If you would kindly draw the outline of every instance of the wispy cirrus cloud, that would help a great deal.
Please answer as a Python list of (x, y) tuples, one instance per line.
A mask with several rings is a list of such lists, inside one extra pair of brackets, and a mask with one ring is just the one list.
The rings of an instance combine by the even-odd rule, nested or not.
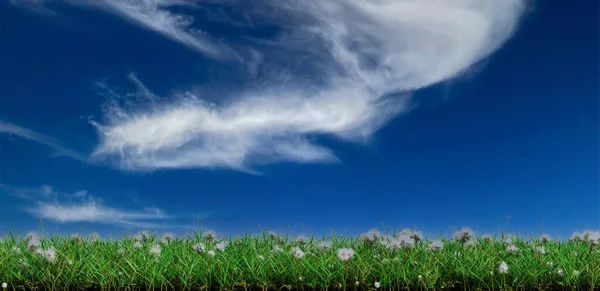
[(13, 124), (0, 121), (0, 134), (9, 134), (17, 136), (21, 138), (39, 143), (49, 147), (55, 150), (57, 154), (61, 156), (65, 156), (76, 160), (81, 162), (88, 163), (89, 161), (87, 156), (76, 152), (67, 148), (62, 145), (60, 141), (53, 138), (34, 131), (23, 127), (18, 126)]
[(173, 218), (158, 208), (145, 208), (141, 210), (135, 210), (111, 207), (104, 204), (102, 200), (91, 195), (87, 191), (83, 190), (72, 193), (65, 193), (59, 192), (48, 186), (44, 186), (32, 188), (14, 187), (0, 184), (0, 191), (17, 198), (27, 201), (27, 206), (23, 210), (37, 218), (48, 219), (61, 223), (93, 223), (115, 225), (138, 228), (163, 228), (169, 226), (156, 221), (163, 221)]
[[(94, 159), (114, 162), (123, 169), (138, 170), (185, 168), (228, 168), (251, 171), (253, 165), (278, 162), (319, 163), (339, 161), (333, 151), (317, 143), (315, 138), (324, 135), (348, 142), (365, 142), (378, 130), (395, 117), (410, 110), (414, 91), (460, 76), (472, 66), (498, 50), (514, 33), (525, 8), (525, 0), (377, 0), (310, 0), (304, 1), (270, 0), (258, 1), (245, 15), (276, 25), (281, 31), (277, 39), (221, 47), (214, 37), (197, 31), (192, 24), (193, 5), (202, 5), (202, 1), (152, 0), (103, 0), (76, 2), (85, 5), (99, 7), (207, 55), (219, 59), (236, 48), (235, 52), (252, 52), (252, 75), (261, 74), (260, 81), (226, 102), (208, 103), (202, 95), (187, 92), (158, 98), (138, 79), (133, 79), (146, 95), (152, 95), (153, 102), (137, 102), (132, 106), (122, 106), (114, 102), (107, 103), (104, 119), (93, 122), (98, 131), (100, 142), (92, 155)], [(175, 11), (172, 6), (183, 8)], [(234, 2), (222, 5), (238, 5)]]
[(245, 170), (249, 165), (287, 161), (304, 163), (338, 161), (333, 151), (316, 143), (312, 137), (326, 134), (350, 142), (363, 142), (394, 117), (410, 110), (411, 95), (417, 90), (456, 77), (500, 48), (514, 32), (524, 8), (524, 1), (462, 0), (434, 1), (413, 0), (383, 1), (352, 0), (348, 1), (268, 1), (279, 13), (260, 15), (279, 23), (284, 32), (282, 38), (270, 43), (283, 54), (288, 53), (290, 59), (306, 59), (305, 66), (317, 74), (311, 79), (290, 69), (291, 63), (275, 63), (264, 53), (264, 65), (290, 78), (276, 78), (262, 83), (262, 87), (241, 93), (235, 101), (221, 104), (207, 104), (199, 96), (188, 93), (168, 97), (168, 102), (152, 106), (124, 107), (112, 106), (103, 123), (95, 122), (101, 141), (95, 152), (94, 157), (114, 158), (123, 168), (136, 170), (170, 168), (221, 167)]

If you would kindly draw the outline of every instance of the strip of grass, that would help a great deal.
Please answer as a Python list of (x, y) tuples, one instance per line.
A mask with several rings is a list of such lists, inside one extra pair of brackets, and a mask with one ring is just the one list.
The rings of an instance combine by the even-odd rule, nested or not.
[[(137, 239), (131, 238), (115, 241), (94, 241), (60, 237), (19, 239), (12, 237), (0, 242), (0, 282), (7, 282), (8, 290), (41, 288), (46, 289), (153, 289), (187, 290), (202, 289), (294, 289), (298, 288), (313, 289), (383, 290), (408, 288), (412, 290), (443, 290), (458, 288), (465, 290), (547, 289), (600, 289), (600, 250), (585, 241), (578, 242), (572, 241), (565, 242), (516, 239), (512, 241), (479, 238), (466, 241), (453, 241), (442, 239), (443, 247), (438, 250), (432, 249), (430, 240), (409, 241), (391, 246), (385, 238), (363, 239), (347, 237), (311, 238), (299, 241), (265, 235), (259, 237), (245, 236), (241, 238), (217, 240), (195, 235), (184, 239), (160, 240), (152, 236)], [(354, 253), (341, 256), (339, 252), (342, 248), (351, 249)], [(499, 267), (502, 262), (506, 263), (508, 271)]]

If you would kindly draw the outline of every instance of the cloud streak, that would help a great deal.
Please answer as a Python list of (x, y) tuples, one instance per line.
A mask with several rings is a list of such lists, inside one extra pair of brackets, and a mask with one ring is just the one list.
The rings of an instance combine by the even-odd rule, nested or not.
[(326, 135), (350, 142), (363, 142), (394, 117), (409, 110), (411, 94), (416, 90), (456, 77), (500, 48), (514, 32), (524, 8), (523, 0), (467, 0), (427, 1), (423, 0), (373, 1), (360, 0), (340, 1), (274, 1), (268, 3), (278, 9), (271, 21), (279, 21), (284, 31), (280, 40), (271, 43), (283, 53), (293, 48), (294, 58), (306, 58), (306, 66), (316, 72), (320, 81), (311, 83), (305, 76), (285, 69), (290, 63), (277, 63), (265, 54), (264, 62), (290, 78), (268, 80), (263, 87), (243, 92), (232, 102), (217, 104), (206, 103), (198, 96), (188, 93), (172, 96), (163, 104), (130, 108), (112, 106), (103, 123), (95, 122), (101, 141), (93, 156), (112, 159), (126, 169), (141, 170), (173, 168), (223, 167), (243, 170), (254, 164), (285, 162), (334, 162), (338, 160), (333, 151), (316, 143), (314, 136)]
[(63, 193), (55, 191), (51, 186), (44, 186), (36, 188), (22, 188), (12, 187), (5, 185), (0, 185), (0, 190), (5, 193), (14, 197), (27, 201), (30, 205), (25, 208), (26, 212), (37, 218), (48, 219), (61, 223), (93, 223), (115, 225), (137, 228), (158, 228), (166, 226), (155, 221), (160, 220), (166, 220), (172, 218), (163, 211), (157, 208), (147, 208), (140, 210), (123, 209), (106, 206), (103, 201), (90, 195), (84, 190), (78, 191), (74, 193)]
[(39, 143), (49, 147), (55, 150), (59, 155), (68, 157), (76, 160), (82, 162), (87, 163), (89, 162), (87, 156), (82, 155), (65, 147), (61, 145), (60, 141), (53, 138), (36, 132), (29, 129), (18, 126), (13, 124), (0, 121), (0, 134), (2, 133), (15, 135), (21, 138)]
[[(194, 27), (193, 11), (204, 1), (160, 0), (114, 0), (84, 1), (64, 0), (69, 2), (102, 9), (218, 60), (240, 62), (240, 55), (248, 55), (245, 74), (261, 80), (229, 101), (208, 103), (204, 95), (184, 92), (170, 96), (156, 96), (138, 77), (130, 77), (147, 101), (136, 100), (134, 106), (123, 106), (114, 100), (107, 102), (104, 119), (93, 122), (100, 140), (92, 155), (93, 160), (107, 161), (127, 170), (145, 170), (187, 168), (229, 168), (252, 172), (254, 165), (283, 162), (310, 163), (328, 163), (340, 161), (332, 150), (318, 143), (318, 138), (324, 136), (333, 137), (340, 141), (363, 143), (393, 118), (410, 110), (414, 93), (418, 90), (458, 76), (499, 49), (514, 33), (525, 8), (525, 0), (308, 0), (304, 1), (266, 0), (252, 2), (251, 9), (243, 9), (244, 16), (277, 26), (281, 31), (278, 38), (228, 46)], [(234, 0), (231, 5), (241, 5)], [(111, 95), (119, 95), (111, 90)]]

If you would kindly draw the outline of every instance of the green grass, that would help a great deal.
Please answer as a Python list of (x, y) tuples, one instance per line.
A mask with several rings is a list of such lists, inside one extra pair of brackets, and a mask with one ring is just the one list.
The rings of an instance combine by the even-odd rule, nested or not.
[[(142, 243), (142, 248), (134, 248), (134, 239), (91, 243), (74, 241), (63, 237), (49, 237), (41, 240), (40, 249), (56, 248), (56, 258), (53, 264), (44, 257), (28, 250), (27, 241), (11, 237), (0, 242), (0, 283), (7, 282), (9, 290), (41, 288), (61, 290), (67, 288), (91, 288), (104, 290), (150, 288), (177, 290), (208, 289), (306, 289), (316, 288), (321, 289), (375, 290), (375, 281), (380, 284), (379, 290), (398, 290), (406, 287), (412, 290), (443, 290), (458, 288), (462, 290), (577, 289), (600, 289), (600, 249), (591, 247), (585, 242), (563, 242), (551, 241), (543, 245), (547, 253), (545, 256), (537, 253), (534, 248), (542, 245), (538, 240), (517, 240), (513, 242), (521, 251), (511, 255), (501, 240), (476, 239), (469, 248), (457, 242), (445, 240), (444, 248), (435, 252), (425, 251), (429, 241), (423, 241), (408, 249), (392, 251), (379, 243), (371, 243), (363, 239), (331, 236), (332, 248), (328, 251), (317, 246), (319, 239), (312, 238), (304, 244), (284, 238), (271, 238), (265, 234), (260, 237), (247, 237), (224, 240), (230, 243), (223, 252), (216, 250), (214, 258), (206, 252), (215, 249), (216, 241), (210, 242), (198, 235), (165, 243), (153, 237)], [(338, 258), (338, 248), (352, 248), (356, 254), (345, 263)], [(200, 241), (206, 244), (205, 252), (197, 254), (192, 247)], [(299, 247), (306, 255), (299, 259), (290, 254), (293, 247)], [(160, 256), (151, 255), (149, 251), (153, 245), (162, 245)], [(501, 274), (497, 268), (502, 260), (509, 266), (507, 274)], [(284, 250), (280, 253), (270, 252), (277, 244)], [(15, 253), (14, 246), (21, 250)], [(558, 274), (561, 268), (565, 275)]]

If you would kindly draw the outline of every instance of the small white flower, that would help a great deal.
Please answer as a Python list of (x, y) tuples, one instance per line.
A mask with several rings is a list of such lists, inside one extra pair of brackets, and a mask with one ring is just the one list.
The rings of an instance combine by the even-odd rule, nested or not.
[(510, 245), (507, 249), (507, 252), (510, 254), (514, 254), (518, 252), (519, 250), (519, 248), (515, 245), (514, 244)]
[(93, 243), (91, 244), (98, 242), (102, 242), (102, 240), (99, 234), (94, 232), (88, 236), (88, 239), (89, 243)]
[(500, 273), (505, 274), (508, 272), (508, 268), (509, 269), (507, 264), (505, 263), (507, 262), (502, 261), (499, 265), (498, 269)]
[(355, 283), (355, 286), (359, 286), (360, 284), (359, 280), (358, 282), (357, 280)]
[(425, 251), (430, 252), (434, 252), (442, 250), (444, 245), (442, 241), (438, 240), (434, 240), (436, 241), (432, 241), (432, 242), (425, 250)]
[(21, 249), (17, 246), (13, 246), (11, 249), (12, 252), (16, 253), (20, 253), (21, 251)]
[(384, 264), (388, 264), (390, 262), (389, 259), (385, 258), (380, 261)]
[(215, 231), (209, 230), (204, 233), (204, 235), (205, 239), (210, 242), (211, 241), (215, 239), (216, 239), (217, 235)]
[(73, 263), (73, 261), (69, 259), (68, 262), (67, 260), (68, 265), (72, 265)]
[(19, 258), (18, 263), (21, 268), (25, 268), (28, 267), (28, 263), (23, 260), (24, 259), (20, 259)]
[(196, 253), (200, 253), (199, 254), (204, 252), (205, 250), (205, 246), (202, 242), (198, 243), (192, 246), (192, 248)]
[(119, 248), (117, 251), (118, 254), (124, 254), (125, 252), (126, 251), (122, 248)]
[(353, 249), (349, 248), (342, 248), (338, 250), (338, 257), (341, 261), (346, 262), (351, 259), (354, 255), (355, 253)]
[(300, 275), (299, 280), (299, 281), (303, 281), (303, 279)]
[(161, 252), (161, 250), (162, 250), (160, 245), (155, 245), (150, 248), (149, 253), (151, 255), (160, 256)]
[(375, 282), (374, 284), (375, 288), (380, 288), (380, 286), (381, 286), (379, 282)]
[(557, 271), (557, 275), (561, 277), (563, 277), (565, 273), (563, 269), (561, 268), (560, 267)]
[(372, 242), (374, 242), (382, 238), (382, 236), (379, 230), (374, 228), (372, 229), (371, 229), (367, 232), (360, 235), (360, 238)]
[(116, 273), (118, 274), (117, 275), (118, 277), (122, 277), (123, 273), (120, 271)]
[(305, 254), (304, 253), (300, 248), (296, 247), (294, 247), (291, 251), (293, 256), (297, 258), (297, 259), (301, 259)]
[(226, 241), (222, 241), (216, 244), (217, 251), (218, 250), (222, 252), (224, 251), (228, 244), (228, 242)]
[(420, 280), (424, 279), (422, 277), (422, 275), (418, 275), (418, 279)]
[(272, 251), (271, 249), (271, 253), (278, 254), (282, 252), (283, 252), (283, 250), (279, 245), (275, 245), (273, 249)]
[(537, 249), (536, 250), (538, 254), (542, 255), (546, 255), (546, 251), (544, 247), (542, 245), (541, 247), (539, 246), (535, 248)]
[(261, 259), (261, 261), (265, 259), (263, 255), (259, 255), (257, 256), (260, 261)]
[(174, 240), (175, 239), (175, 235), (173, 233), (169, 232), (165, 233), (164, 232), (161, 238), (161, 242), (164, 244), (168, 244)]
[(320, 243), (319, 241), (318, 247), (326, 251), (327, 251), (331, 250), (332, 246), (332, 242), (328, 241), (321, 241)]
[(215, 256), (215, 251), (213, 250), (209, 250), (211, 251), (206, 252), (213, 257)]
[(474, 237), (474, 233), (472, 229), (467, 227), (464, 227), (454, 233), (454, 240), (460, 243), (464, 243), (463, 244), (469, 241)]
[(550, 267), (554, 266), (553, 265), (553, 262), (547, 262), (547, 266)]
[(5, 281), (4, 283), (1, 284), (3, 285), (1, 285), (3, 289), (5, 289), (9, 286), (8, 285)]
[(296, 237), (296, 241), (300, 244), (302, 245), (306, 243), (309, 239), (306, 235), (299, 235)]

